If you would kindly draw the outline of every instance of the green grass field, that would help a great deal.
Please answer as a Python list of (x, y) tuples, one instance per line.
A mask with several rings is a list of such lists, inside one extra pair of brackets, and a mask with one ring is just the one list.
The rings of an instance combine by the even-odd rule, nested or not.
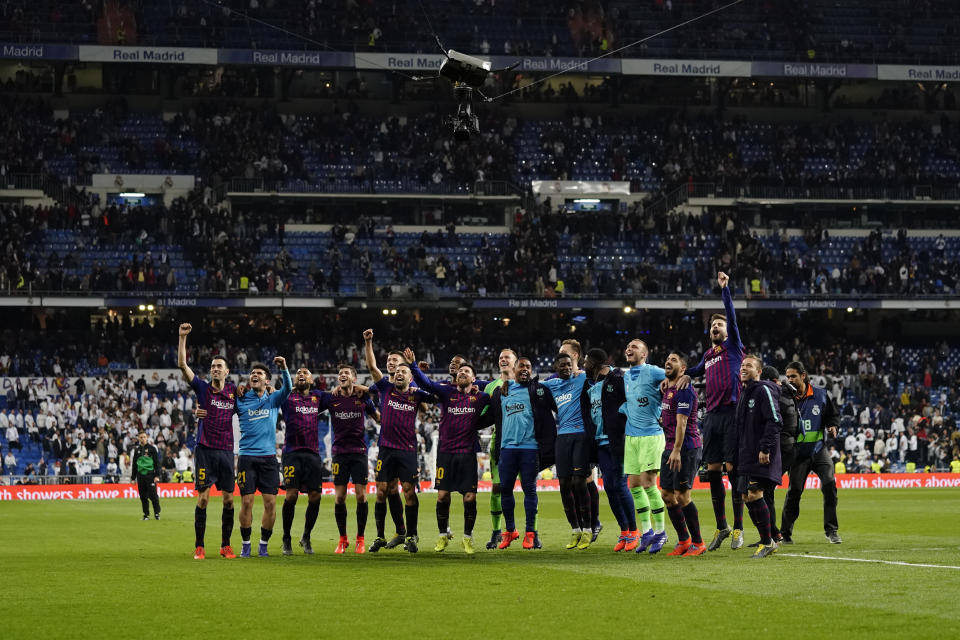
[[(752, 561), (746, 548), (733, 552), (728, 547), (698, 559), (613, 553), (615, 523), (602, 495), (602, 518), (608, 528), (588, 551), (564, 551), (568, 531), (557, 493), (541, 493), (543, 550), (479, 551), (473, 559), (464, 555), (457, 537), (443, 555), (432, 551), (436, 539), (433, 494), (421, 495), (421, 552), (414, 556), (401, 550), (334, 556), (336, 535), (331, 498), (325, 498), (313, 537), (316, 556), (281, 557), (279, 522), (271, 546), (272, 558), (225, 561), (215, 555), (219, 532), (219, 502), (211, 503), (207, 540), (212, 559), (193, 561), (193, 499), (164, 500), (162, 521), (141, 521), (138, 500), (3, 503), (0, 521), (0, 573), (4, 582), (0, 619), (3, 638), (253, 638), (498, 638), (507, 636), (536, 638), (727, 637), (746, 632), (771, 638), (857, 637), (945, 638), (957, 633), (960, 592), (960, 489), (841, 491), (840, 518), (844, 545), (828, 545), (820, 527), (820, 492), (805, 496), (793, 546), (784, 553), (940, 565), (944, 568), (778, 556)], [(712, 513), (706, 492), (696, 492), (705, 534), (712, 534)], [(486, 495), (482, 494), (476, 542), (489, 537)], [(455, 533), (462, 523), (462, 509), (455, 502), (451, 520)], [(302, 500), (294, 526), (295, 537), (302, 526)], [(748, 518), (746, 542), (757, 539)], [(375, 533), (371, 508), (367, 544)], [(349, 503), (351, 540), (354, 527), (353, 505)], [(239, 553), (239, 528), (233, 540)]]

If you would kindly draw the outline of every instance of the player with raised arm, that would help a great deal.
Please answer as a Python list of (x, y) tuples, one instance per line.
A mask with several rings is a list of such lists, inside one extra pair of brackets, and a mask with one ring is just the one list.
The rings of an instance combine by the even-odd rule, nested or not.
[(318, 516), (322, 494), (323, 462), (320, 456), (319, 431), (319, 416), (321, 412), (319, 392), (311, 391), (313, 380), (312, 374), (307, 367), (301, 367), (297, 370), (293, 391), (281, 406), (286, 427), (282, 459), (282, 472), (285, 496), (282, 506), (282, 555), (292, 555), (291, 530), (299, 491), (307, 492), (308, 504), (306, 509), (304, 529), (299, 543), (306, 554), (313, 554), (310, 537)]
[[(385, 548), (391, 549), (404, 544), (406, 537), (406, 528), (404, 522), (404, 502), (400, 496), (400, 478), (391, 478), (387, 484), (387, 489), (385, 499), (395, 526), (396, 535), (386, 543)], [(364, 352), (366, 365), (371, 373), (375, 370), (383, 377), (377, 365), (372, 341), (373, 335), (373, 329), (367, 329), (363, 334), (365, 345)], [(386, 378), (389, 383), (393, 383), (397, 366), (403, 362), (403, 353), (395, 350), (389, 352), (386, 358)], [(375, 541), (370, 550), (372, 552), (376, 552), (382, 547)], [(375, 521), (378, 511), (377, 504), (381, 504), (378, 490), (378, 499), (375, 505)]]
[[(687, 370), (687, 376), (694, 378), (703, 376), (705, 380), (705, 413), (702, 428), (704, 442), (703, 458), (706, 465), (716, 523), (716, 531), (707, 548), (710, 552), (718, 549), (724, 540), (732, 535), (731, 548), (738, 549), (743, 546), (743, 497), (740, 492), (732, 491), (734, 523), (732, 532), (727, 522), (725, 508), (725, 490), (722, 477), (725, 466), (732, 486), (735, 485), (736, 428), (735, 421), (736, 406), (741, 391), (740, 370), (744, 355), (744, 348), (737, 325), (736, 316), (727, 274), (719, 271), (717, 280), (721, 293), (725, 314), (712, 314), (710, 322), (710, 334), (711, 346), (697, 365)], [(686, 382), (681, 381), (678, 387), (683, 388)]]
[(646, 363), (649, 353), (646, 343), (638, 339), (630, 340), (625, 350), (625, 357), (630, 368), (625, 375), (626, 401), (622, 410), (627, 417), (625, 432), (624, 459), (624, 471), (628, 476), (628, 485), (633, 495), (637, 516), (638, 527), (643, 536), (635, 552), (657, 553), (667, 541), (664, 516), (665, 506), (656, 482), (666, 441), (660, 422), (661, 396), (659, 384), (665, 379), (665, 370)]
[(395, 367), (393, 383), (376, 366), (372, 345), (373, 329), (367, 329), (363, 334), (366, 344), (367, 360), (373, 382), (380, 396), (381, 410), (381, 425), (378, 456), (376, 468), (377, 496), (375, 506), (375, 519), (379, 535), (369, 550), (375, 553), (384, 547), (391, 548), (400, 545), (388, 543), (384, 536), (387, 494), (391, 485), (399, 481), (404, 497), (404, 515), (406, 519), (406, 537), (398, 529), (396, 538), (403, 537), (404, 548), (411, 553), (417, 553), (419, 540), (417, 526), (419, 506), (416, 487), (419, 478), (418, 467), (416, 422), (419, 405), (423, 402), (434, 403), (434, 397), (422, 390), (409, 386), (412, 379), (411, 366), (403, 361)]
[(284, 357), (276, 356), (273, 362), (281, 369), (282, 387), (269, 394), (267, 390), (270, 372), (265, 364), (254, 362), (248, 377), (249, 388), (237, 401), (236, 406), (240, 427), (240, 442), (237, 469), (237, 481), (241, 496), (241, 508), (239, 516), (242, 541), (241, 557), (249, 558), (251, 553), (252, 513), (256, 491), (260, 491), (264, 508), (261, 524), (261, 535), (258, 550), (259, 557), (268, 557), (268, 543), (275, 521), (275, 504), (280, 482), (280, 469), (276, 454), (276, 426), (280, 410), (287, 400), (292, 390), (292, 380)]
[(215, 486), (222, 494), (223, 505), (221, 519), (221, 542), (220, 555), (225, 558), (235, 558), (230, 541), (234, 524), (233, 490), (235, 485), (233, 416), (235, 412), (236, 386), (227, 380), (229, 370), (226, 360), (218, 355), (212, 359), (209, 371), (210, 383), (195, 375), (187, 363), (187, 336), (193, 331), (189, 322), (179, 325), (178, 366), (184, 378), (197, 395), (197, 407), (206, 411), (206, 416), (198, 421), (196, 446), (194, 451), (195, 467), (194, 471), (195, 487), (198, 496), (194, 514), (195, 534), (195, 559), (205, 559), (204, 543), (207, 511), (211, 487)]
[[(586, 480), (586, 485), (590, 510), (591, 536), (591, 542), (595, 542), (603, 528), (602, 524), (599, 519), (599, 491), (595, 481), (593, 469)], [(580, 364), (582, 357), (582, 348), (579, 341), (574, 339), (564, 339), (560, 345), (559, 353), (570, 357), (573, 364), (571, 375), (575, 377), (581, 373)]]
[(667, 384), (663, 394), (661, 410), (661, 420), (667, 445), (661, 460), (661, 490), (666, 507), (678, 536), (678, 543), (668, 556), (699, 556), (707, 550), (701, 536), (697, 509), (691, 498), (691, 491), (699, 468), (702, 451), (702, 443), (697, 423), (697, 394), (693, 388), (677, 389), (677, 382), (684, 373), (687, 363), (685, 357), (677, 352), (670, 352), (664, 367)]
[(320, 409), (329, 411), (332, 434), (332, 471), (334, 478), (335, 504), (334, 509), (339, 538), (335, 553), (343, 554), (349, 546), (347, 534), (347, 515), (346, 496), (349, 482), (353, 482), (357, 506), (356, 516), (357, 530), (355, 553), (361, 554), (366, 552), (364, 536), (369, 506), (366, 500), (366, 491), (368, 479), (367, 444), (365, 438), (365, 416), (369, 415), (379, 422), (380, 415), (368, 394), (357, 395), (357, 372), (351, 365), (341, 364), (338, 368), (339, 394), (320, 392)]
[(456, 379), (456, 386), (435, 383), (427, 378), (418, 367), (412, 350), (406, 349), (404, 353), (406, 360), (410, 365), (414, 380), (420, 388), (437, 396), (441, 412), (439, 432), (437, 467), (437, 520), (440, 536), (434, 551), (444, 552), (453, 536), (449, 534), (449, 520), (452, 491), (459, 491), (463, 497), (464, 515), (464, 536), (462, 542), (464, 550), (469, 555), (475, 554), (472, 535), (477, 515), (476, 495), (478, 482), (477, 463), (478, 432), (481, 427), (481, 415), (491, 399), (486, 393), (473, 391), (476, 379), (472, 365), (462, 361)]
[(571, 527), (571, 539), (565, 548), (569, 550), (576, 548), (583, 550), (589, 548), (592, 540), (592, 526), (586, 480), (592, 473), (590, 460), (593, 443), (589, 441), (584, 428), (584, 422), (580, 404), (581, 393), (586, 383), (586, 374), (582, 372), (573, 376), (573, 363), (570, 356), (561, 353), (556, 359), (555, 364), (557, 376), (540, 383), (550, 390), (557, 408), (556, 468), (564, 510)]
[[(490, 540), (486, 544), (486, 549), (491, 550), (496, 549), (502, 539), (502, 512), (499, 470), (499, 466), (496, 458), (493, 454), (495, 433), (491, 433), (489, 449), (490, 459), (489, 458), (492, 485), (490, 499), (490, 509), (492, 524), (492, 532)], [(491, 397), (494, 391), (499, 388), (506, 382), (513, 379), (517, 360), (517, 354), (513, 349), (505, 348), (499, 353), (498, 364), (500, 376), (483, 387), (483, 391)], [(535, 541), (536, 549), (541, 544), (537, 535)], [(483, 414), (489, 411), (489, 406), (483, 410)]]

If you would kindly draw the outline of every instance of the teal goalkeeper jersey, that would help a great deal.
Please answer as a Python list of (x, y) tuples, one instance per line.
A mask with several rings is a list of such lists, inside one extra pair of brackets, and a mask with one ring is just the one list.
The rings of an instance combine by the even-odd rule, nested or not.
[(292, 380), (288, 370), (281, 370), (283, 383), (281, 389), (259, 397), (253, 390), (248, 390), (236, 403), (240, 427), (239, 455), (266, 456), (276, 455), (276, 427), (280, 409), (292, 391)]
[(663, 433), (660, 423), (661, 405), (661, 395), (658, 384), (665, 379), (665, 371), (661, 368), (647, 364), (631, 367), (624, 376), (626, 401), (619, 411), (627, 416), (625, 435), (630, 436), (643, 436), (658, 435)]
[(566, 380), (558, 377), (546, 380), (541, 383), (552, 392), (558, 411), (557, 416), (557, 435), (584, 433), (584, 428), (580, 402), (581, 393), (587, 379), (585, 373), (581, 373)]

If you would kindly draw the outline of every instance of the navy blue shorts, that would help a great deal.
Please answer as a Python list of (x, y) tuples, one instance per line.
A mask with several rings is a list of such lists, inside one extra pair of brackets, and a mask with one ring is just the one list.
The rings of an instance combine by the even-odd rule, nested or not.
[(254, 494), (259, 490), (262, 495), (277, 495), (280, 485), (280, 467), (275, 456), (257, 456), (239, 455), (237, 469), (237, 481), (241, 495), (247, 495)]
[(704, 417), (701, 427), (701, 431), (704, 443), (703, 450), (703, 461), (708, 464), (719, 463), (733, 463), (737, 453), (737, 437), (735, 419), (735, 409), (723, 407), (707, 413)]
[(214, 485), (220, 492), (232, 493), (235, 487), (234, 456), (232, 451), (209, 448), (198, 444), (195, 449), (194, 453), (195, 469), (194, 467), (195, 489), (198, 494)]
[(294, 489), (300, 491), (321, 491), (324, 472), (322, 460), (318, 454), (310, 450), (295, 450), (290, 452), (285, 452), (282, 456), (282, 465), (283, 485), (285, 489)]
[(660, 477), (661, 489), (684, 492), (692, 489), (699, 469), (702, 452), (701, 448), (695, 449), (683, 449), (680, 454), (681, 460), (681, 469), (677, 472), (671, 471), (668, 462), (672, 450), (665, 450), (661, 456)]
[(589, 477), (593, 471), (590, 464), (591, 443), (586, 433), (573, 433), (571, 434), (559, 434), (556, 439), (556, 459), (555, 464), (558, 478), (565, 478), (573, 476)]
[(477, 458), (475, 453), (447, 453), (439, 452), (437, 459), (436, 488), (441, 491), (456, 492), (463, 494), (476, 492), (478, 484), (478, 473)]
[(416, 452), (397, 449), (389, 447), (380, 447), (376, 464), (376, 482), (388, 482), (394, 479), (398, 479), (402, 482), (414, 484), (419, 481), (419, 466)]
[(358, 453), (349, 453), (334, 455), (332, 463), (332, 472), (334, 476), (334, 485), (339, 486), (345, 486), (352, 481), (355, 487), (365, 488), (368, 480), (368, 463), (366, 454)]

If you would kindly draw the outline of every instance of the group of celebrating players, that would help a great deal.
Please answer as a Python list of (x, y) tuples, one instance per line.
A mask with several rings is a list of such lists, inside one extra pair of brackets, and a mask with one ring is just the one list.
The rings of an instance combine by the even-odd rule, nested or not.
[[(763, 499), (781, 479), (779, 387), (760, 379), (762, 364), (757, 356), (745, 355), (726, 274), (718, 273), (725, 313), (712, 315), (709, 331), (711, 345), (698, 365), (689, 368), (684, 353), (672, 351), (661, 368), (647, 363), (648, 347), (642, 340), (631, 340), (624, 350), (629, 369), (611, 368), (605, 351), (591, 348), (582, 358), (579, 342), (565, 340), (555, 363), (555, 376), (538, 379), (531, 360), (508, 348), (500, 351), (498, 379), (479, 381), (473, 366), (459, 355), (450, 360), (450, 382), (430, 381), (410, 349), (388, 352), (385, 374), (377, 366), (371, 329), (363, 332), (372, 388), (359, 385), (353, 366), (339, 366), (337, 388), (331, 392), (312, 390), (313, 376), (301, 366), (292, 378), (283, 356), (273, 359), (283, 379), (280, 388), (272, 391), (268, 366), (254, 363), (245, 386), (230, 383), (227, 362), (219, 356), (211, 361), (209, 383), (194, 374), (185, 360), (189, 323), (179, 327), (178, 365), (197, 396), (199, 422), (196, 452), (195, 558), (203, 560), (207, 507), (212, 486), (223, 493), (220, 555), (232, 559), (233, 495), (235, 481), (240, 491), (241, 557), (250, 557), (254, 495), (261, 492), (263, 507), (258, 554), (265, 557), (276, 518), (275, 505), (281, 479), (284, 489), (282, 554), (292, 554), (291, 530), (299, 492), (306, 492), (308, 502), (300, 544), (305, 554), (312, 554), (311, 533), (318, 517), (323, 471), (317, 423), (323, 411), (330, 412), (338, 555), (348, 550), (346, 494), (351, 481), (357, 495), (355, 553), (402, 547), (411, 553), (419, 551), (417, 417), (422, 405), (436, 403), (441, 411), (435, 481), (438, 540), (434, 551), (443, 552), (453, 538), (449, 525), (452, 492), (462, 494), (464, 517), (462, 544), (465, 553), (474, 554), (473, 531), (477, 516), (479, 431), (493, 426), (489, 458), (493, 483), (490, 503), (493, 531), (487, 549), (505, 549), (520, 538), (523, 549), (539, 549), (537, 479), (539, 472), (555, 465), (563, 507), (572, 531), (566, 549), (588, 549), (600, 533), (598, 492), (592, 469), (597, 465), (620, 534), (614, 550), (658, 553), (668, 542), (664, 519), (668, 515), (679, 539), (669, 556), (697, 556), (716, 549), (730, 536), (734, 550), (743, 546), (742, 517), (745, 503), (761, 537), (753, 557), (763, 558), (777, 549), (772, 501)], [(367, 550), (364, 536), (367, 518), (367, 450), (363, 426), (368, 415), (380, 423), (374, 512), (377, 536)], [(698, 511), (690, 495), (702, 458), (706, 464), (717, 528), (708, 546), (701, 537)], [(706, 413), (700, 430), (697, 398), (690, 379), (704, 377)], [(287, 427), (280, 466), (276, 456), (276, 423), (281, 410)], [(525, 515), (523, 534), (517, 529), (514, 487), (519, 477)], [(724, 465), (733, 488), (733, 528), (726, 522)], [(240, 418), (239, 454), (234, 472), (233, 414)], [(385, 528), (389, 509), (396, 534), (387, 540)], [(379, 410), (370, 397), (374, 387), (379, 398)]]

